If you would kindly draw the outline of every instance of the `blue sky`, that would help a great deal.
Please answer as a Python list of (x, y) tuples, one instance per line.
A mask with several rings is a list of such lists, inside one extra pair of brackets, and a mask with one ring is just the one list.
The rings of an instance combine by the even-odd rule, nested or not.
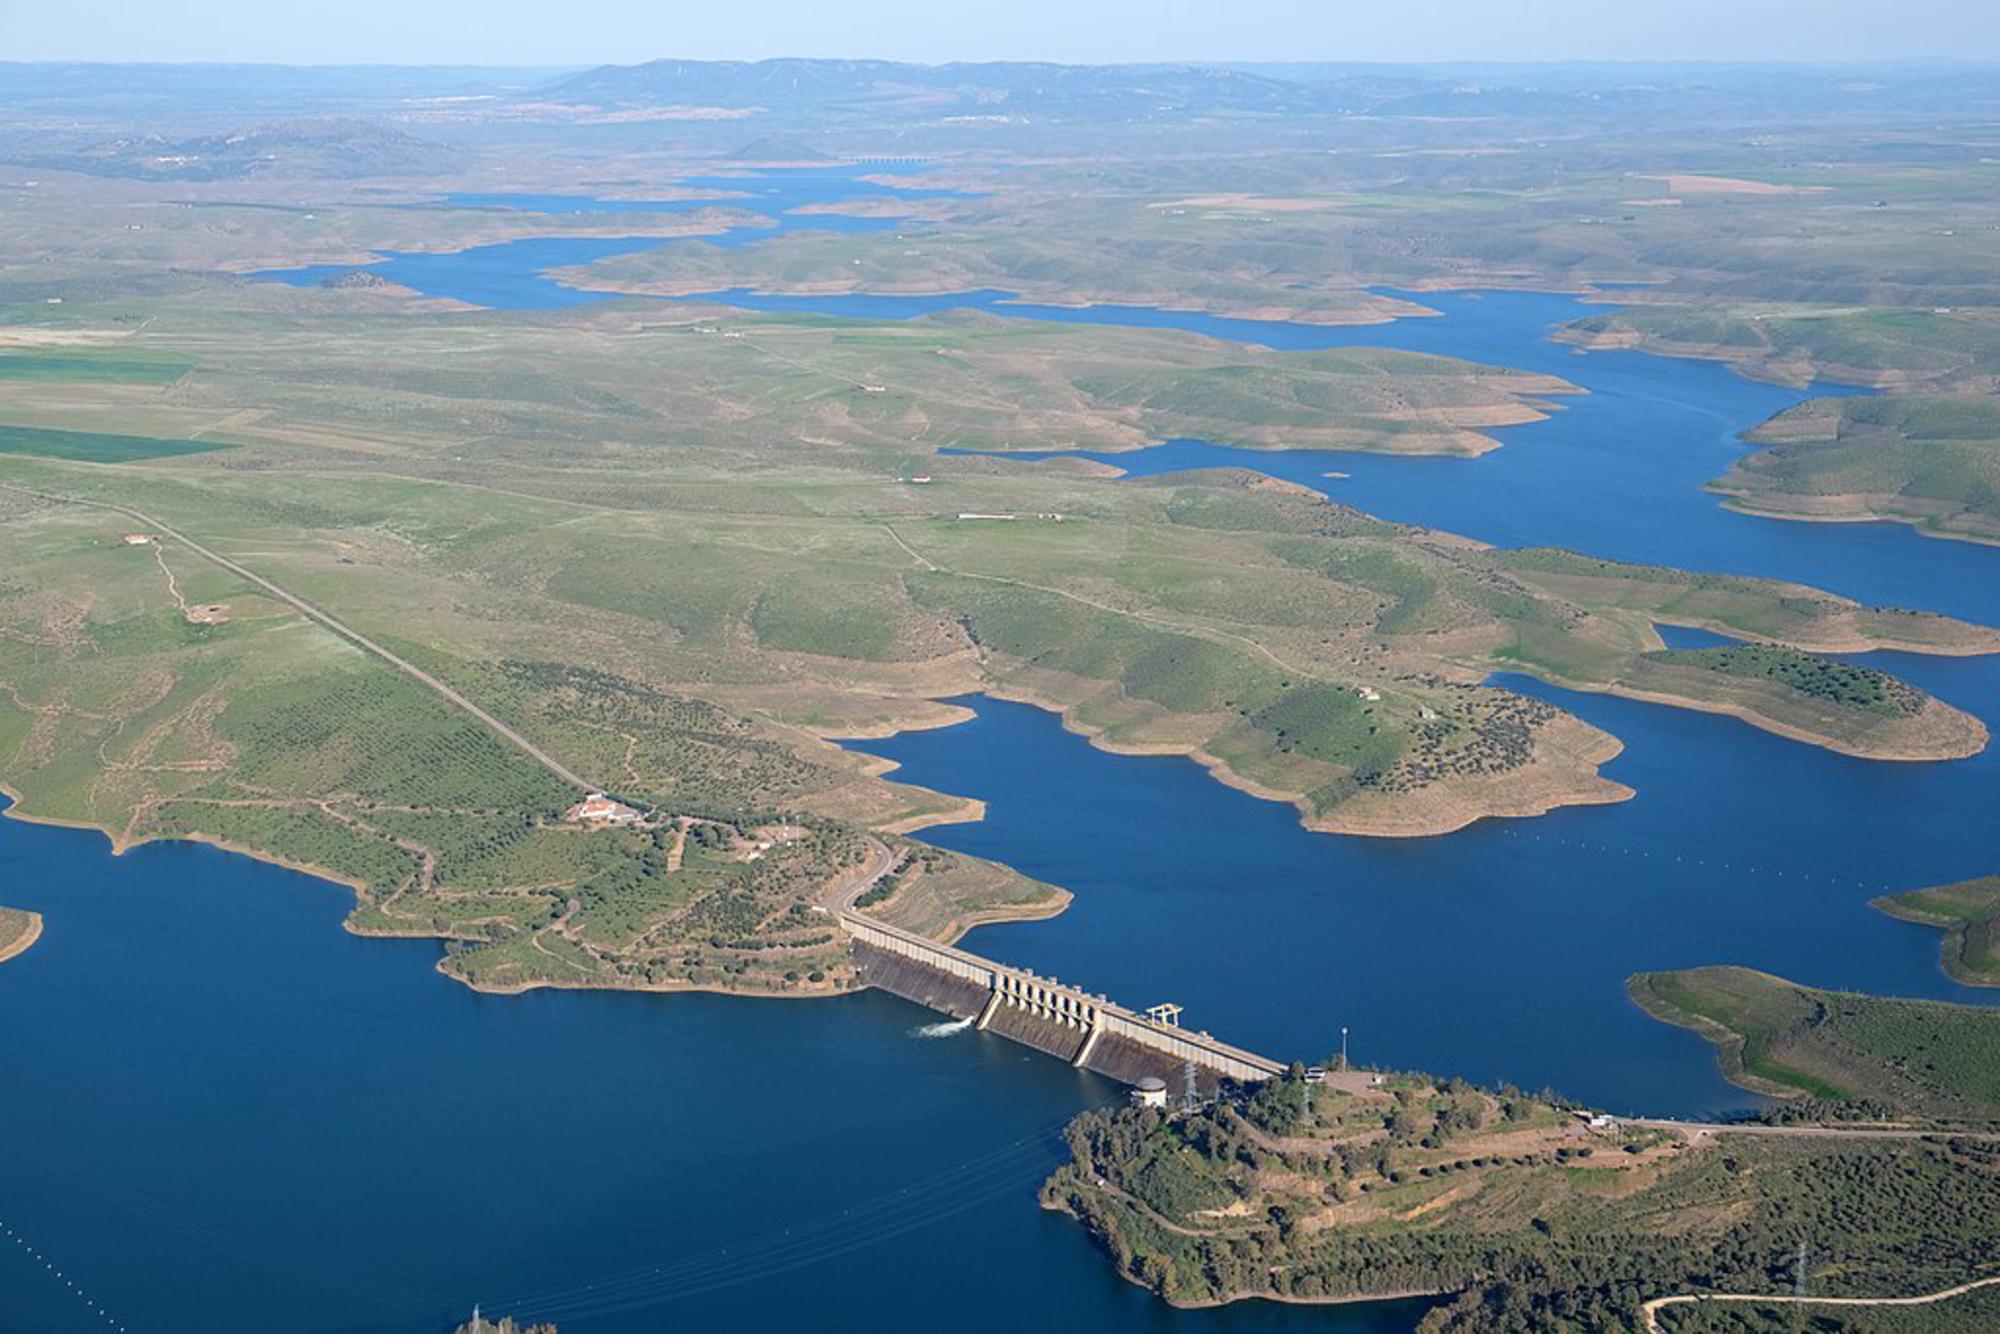
[(1574, 59), (1846, 60), (1938, 56), (2000, 61), (2000, 0), (1347, 0), (747, 0), (302, 0), (0, 0), (0, 59), (564, 64), (625, 63), (660, 57), (875, 56), (906, 60), (1043, 59), (1079, 62), (1181, 60), (1539, 60)]

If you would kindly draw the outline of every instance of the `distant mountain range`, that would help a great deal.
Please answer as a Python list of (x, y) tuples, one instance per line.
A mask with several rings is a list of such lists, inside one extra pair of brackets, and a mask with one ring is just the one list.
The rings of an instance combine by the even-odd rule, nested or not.
[(1435, 116), (1590, 115), (1640, 118), (1699, 106), (1714, 114), (1759, 115), (1775, 107), (1797, 112), (1966, 110), (1968, 104), (2000, 108), (2000, 75), (1990, 66), (1904, 63), (1871, 68), (1818, 65), (1602, 64), (1403, 66), (1348, 64), (1228, 65), (1070, 65), (1022, 62), (915, 64), (879, 60), (775, 59), (755, 62), (660, 60), (634, 65), (608, 65), (556, 79), (535, 94), (547, 100), (615, 109), (693, 106), (760, 109), (774, 113), (827, 110), (948, 117), (1033, 117), (1043, 119), (1119, 119), (1257, 113)]
[(876, 60), (776, 59), (756, 62), (660, 60), (633, 66), (603, 66), (558, 81), (542, 92), (549, 99), (613, 107), (679, 105), (756, 106), (777, 112), (807, 107), (849, 105), (971, 115), (1038, 114), (1137, 115), (1196, 109), (1223, 111), (1309, 111), (1329, 108), (1328, 89), (1230, 68), (1197, 66), (1092, 66), (1005, 62), (922, 65)]
[(108, 176), (157, 180), (212, 181), (257, 177), (338, 178), (432, 174), (453, 169), (463, 161), (458, 150), (385, 126), (357, 119), (332, 118), (286, 121), (253, 126), (223, 134), (174, 141), (152, 134), (110, 138), (70, 152), (28, 158), (28, 165)]
[[(132, 178), (178, 181), (442, 174), (464, 164), (457, 150), (421, 136), (441, 136), (475, 151), (496, 128), (538, 126), (534, 133), (583, 133), (619, 145), (669, 141), (711, 152), (751, 139), (740, 160), (809, 162), (841, 142), (825, 132), (950, 125), (951, 147), (974, 142), (977, 124), (1056, 126), (1366, 117), (1440, 126), (1483, 121), (1492, 135), (1543, 135), (1580, 123), (1647, 133), (1690, 120), (1741, 126), (1859, 117), (1876, 124), (2000, 119), (2000, 66), (1942, 62), (1868, 65), (1633, 63), (1391, 65), (1354, 63), (1081, 65), (1017, 62), (918, 64), (880, 60), (794, 58), (753, 61), (662, 60), (581, 70), (211, 65), (0, 64), (0, 161)], [(1014, 128), (998, 128), (1010, 147), (1022, 142)]]

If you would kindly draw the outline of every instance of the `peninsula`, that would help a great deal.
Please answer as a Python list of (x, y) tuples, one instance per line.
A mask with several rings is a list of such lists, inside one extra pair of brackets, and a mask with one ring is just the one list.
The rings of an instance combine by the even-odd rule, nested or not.
[(1691, 1029), (1716, 1045), (1718, 1064), (1732, 1082), (1772, 1097), (1813, 1100), (1816, 1105), (1856, 1105), (1883, 1115), (1957, 1124), (2000, 1122), (2000, 1011), (1987, 1007), (1881, 997), (1809, 988), (1748, 968), (1718, 966), (1633, 976), (1628, 987), (1634, 1002), (1656, 1018)]
[(1447, 1300), (1423, 1319), (1426, 1332), (1548, 1327), (1642, 1330), (1646, 1299), (1695, 1287), (1726, 1292), (1766, 1292), (1795, 1266), (1799, 1230), (1823, 1240), (1811, 1263), (1814, 1292), (1876, 1296), (1929, 1292), (1986, 1276), (2000, 1196), (1991, 1187), (1992, 1135), (1930, 1136), (1921, 1129), (1627, 1121), (1508, 1090), (1492, 1091), (1420, 1076), (1294, 1069), (1289, 1074), (1189, 1111), (1126, 1107), (1083, 1114), (1067, 1130), (1070, 1158), (1043, 1186), (1043, 1205), (1076, 1216), (1123, 1275), (1178, 1306), (1206, 1306), (1250, 1298), (1309, 1303), (1430, 1294)]
[(1989, 395), (1910, 394), (1892, 398), (1813, 400), (1758, 427), (1747, 438), (1764, 447), (1744, 457), (1711, 485), (1737, 509), (1771, 517), (1824, 522), (1889, 521), (1911, 524), (1927, 535), (2000, 545), (2000, 409)]
[[(978, 690), (1047, 707), (1107, 750), (1192, 756), (1223, 782), (1294, 806), (1311, 829), (1415, 837), (1631, 795), (1599, 772), (1621, 743), (1545, 701), (1487, 683), (1494, 670), (1739, 715), (1791, 737), (1877, 759), (1947, 758), (1982, 748), (1982, 724), (1891, 676), (1810, 656), (1869, 647), (1964, 655), (2000, 650), (2000, 633), (1946, 616), (1873, 608), (1791, 583), (1621, 564), (1548, 549), (1505, 550), (1370, 515), (1236, 468), (1125, 481), (1064, 461), (1023, 465), (929, 452), (937, 414), (996, 399), (1024, 365), (1005, 350), (1056, 336), (977, 321), (857, 334), (772, 316), (742, 320), (743, 340), (706, 335), (703, 315), (679, 312), (634, 333), (622, 314), (460, 326), (461, 315), (336, 308), (341, 292), (243, 285), (168, 300), (143, 336), (116, 332), (115, 303), (64, 310), (107, 338), (0, 355), (19, 401), (71, 425), (20, 430), (0, 462), (0, 547), (11, 559), (0, 615), (0, 773), (20, 793), (17, 815), (101, 827), (121, 849), (158, 837), (203, 839), (327, 875), (356, 889), (355, 931), (446, 939), (445, 972), (480, 987), (587, 986), (820, 995), (854, 985), (845, 938), (810, 909), (848, 876), (910, 859), (910, 831), (978, 814), (965, 800), (906, 786), (826, 738), (939, 725), (965, 715), (939, 701)], [(954, 854), (895, 906), (947, 939), (976, 922), (1050, 915), (1062, 893), (993, 864)], [(1372, 362), (1295, 362), (1287, 376), (1418, 384), (1432, 363), (1399, 356)], [(503, 379), (408, 371), (439, 338), (478, 338)], [(841, 388), (917, 351), (958, 371), (911, 378), (911, 398)], [(704, 420), (659, 378), (668, 365), (685, 378), (745, 384), (735, 407)], [(352, 337), (332, 385), (280, 366), (325, 339), (328, 318)], [(514, 442), (500, 471), (453, 454), (468, 411)], [(1756, 640), (1737, 651), (1663, 652), (1655, 619)], [(587, 791), (606, 791), (644, 818), (599, 829), (562, 818)], [(1118, 330), (1102, 346), (1165, 361), (1208, 345)], [(1177, 411), (1242, 412), (1198, 378), (1167, 396)], [(130, 413), (136, 391), (157, 434), (71, 429)], [(357, 416), (355, 387), (398, 424), (388, 441)], [(554, 452), (549, 443), (608, 423), (617, 438)], [(1327, 422), (1360, 421), (1350, 400), (1324, 401)], [(769, 431), (746, 455), (743, 413)]]
[(43, 923), (40, 914), (18, 909), (0, 907), (0, 964), (20, 955), (36, 943), (42, 933)]
[(2000, 877), (1987, 877), (1880, 897), (1871, 901), (1874, 907), (1894, 917), (1942, 929), (1944, 935), (1940, 948), (1941, 966), (1952, 979), (1969, 986), (2000, 987)]

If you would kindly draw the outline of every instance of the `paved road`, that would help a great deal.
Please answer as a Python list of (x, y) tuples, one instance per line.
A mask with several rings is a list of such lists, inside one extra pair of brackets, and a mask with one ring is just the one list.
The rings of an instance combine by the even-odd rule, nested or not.
[(284, 602), (312, 620), (428, 688), (505, 739), (566, 784), (583, 792), (597, 789), (514, 728), (494, 716), (448, 684), (358, 632), (315, 605), (181, 533), (153, 516), (128, 506), (39, 491), (11, 485), (0, 485), (2, 489), (55, 503), (76, 505), (118, 513), (154, 529), (201, 557), (243, 579)]
[(856, 900), (886, 876), (900, 867), (905, 858), (871, 835), (867, 838), (868, 856), (852, 877), (836, 877), (818, 899), (820, 908), (842, 918), (851, 913), (858, 915), (854, 906)]

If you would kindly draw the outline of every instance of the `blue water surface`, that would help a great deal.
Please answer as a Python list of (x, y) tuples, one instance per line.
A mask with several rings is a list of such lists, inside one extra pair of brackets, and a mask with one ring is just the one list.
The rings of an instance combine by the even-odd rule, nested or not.
[[(2000, 549), (1926, 537), (1910, 526), (1890, 523), (1810, 524), (1733, 513), (1705, 486), (1750, 449), (1741, 433), (1808, 398), (1856, 393), (1851, 387), (1823, 383), (1799, 390), (1750, 381), (1713, 362), (1662, 358), (1635, 351), (1582, 352), (1547, 337), (1552, 329), (1600, 310), (1568, 295), (1524, 292), (1399, 293), (1445, 312), (1445, 318), (1406, 319), (1386, 326), (1286, 326), (1292, 341), (1249, 339), (1287, 347), (1386, 346), (1559, 375), (1587, 392), (1553, 398), (1547, 420), (1486, 431), (1503, 447), (1477, 458), (1416, 457), (1357, 451), (1243, 449), (1188, 439), (1117, 454), (1081, 453), (1141, 478), (1209, 467), (1243, 466), (1301, 484), (1380, 517), (1428, 526), (1508, 546), (1556, 545), (1607, 558), (1794, 580), (1870, 603), (1940, 611), (2000, 625)], [(1240, 339), (1244, 322), (1178, 313), (1175, 327)], [(1090, 307), (1069, 315), (1118, 322), (1120, 307)], [(1041, 459), (1076, 451), (1042, 451), (1008, 456)]]
[(733, 249), (789, 231), (810, 230), (855, 233), (885, 230), (900, 225), (897, 219), (794, 211), (807, 206), (865, 197), (923, 198), (937, 196), (964, 197), (955, 191), (885, 184), (863, 178), (874, 167), (838, 166), (747, 172), (741, 175), (691, 177), (675, 183), (689, 188), (730, 192), (730, 197), (653, 200), (542, 193), (453, 193), (445, 195), (444, 205), (556, 215), (682, 213), (709, 208), (745, 208), (756, 212), (759, 221), (700, 238), (647, 236), (534, 237), (446, 252), (383, 251), (384, 259), (364, 265), (328, 264), (258, 271), (245, 276), (312, 287), (350, 273), (369, 272), (423, 294), (495, 309), (536, 310), (557, 309), (617, 298), (618, 294), (590, 291), (556, 282), (548, 271), (697, 239), (710, 246)]
[[(1531, 821), (1490, 821), (1445, 838), (1402, 840), (1333, 837), (1305, 832), (1292, 808), (1221, 787), (1191, 760), (1106, 754), (1030, 706), (975, 698), (973, 723), (850, 745), (900, 762), (897, 779), (984, 798), (985, 821), (927, 831), (926, 840), (1009, 863), (1074, 891), (1072, 908), (1054, 922), (980, 927), (967, 947), (1137, 1003), (1181, 1002), (1190, 1023), (1279, 1055), (1326, 1056), (1348, 1025), (1357, 1060), (1563, 1091), (1618, 1111), (1689, 1116), (1746, 1109), (1756, 1101), (1720, 1078), (1701, 1039), (1646, 1018), (1624, 995), (1631, 972), (1715, 963), (1746, 963), (1809, 984), (1982, 1003), (1994, 997), (1952, 983), (1938, 968), (1938, 935), (1868, 908), (1871, 895), (1990, 872), (2000, 777), (1993, 754), (1951, 764), (1888, 764), (1844, 757), (1760, 732), (1739, 721), (1500, 677), (1499, 683), (1551, 701), (1627, 742), (1603, 772), (1638, 792), (1623, 805), (1565, 809)], [(1992, 674), (1964, 659), (1882, 662), (1990, 721), (2000, 721)]]
[(575, 992), (483, 997), (437, 976), (435, 943), (356, 939), (339, 927), (351, 897), (328, 883), (195, 844), (152, 845), (113, 859), (99, 834), (0, 820), (0, 899), (45, 913), (44, 939), (0, 970), (0, 1330), (398, 1334), (447, 1330), (474, 1307), (558, 1319), (564, 1332), (928, 1328), (950, 1307), (953, 1328), (1000, 1331), (1023, 1327), (1370, 1333), (1410, 1328), (1410, 1304), (1319, 1312), (1261, 1304), (1179, 1315), (1116, 1277), (1073, 1222), (1038, 1210), (1035, 1187), (1057, 1160), (1062, 1121), (1116, 1095), (1115, 1085), (984, 1034), (918, 1035), (937, 1016), (874, 992), (823, 1002)]

